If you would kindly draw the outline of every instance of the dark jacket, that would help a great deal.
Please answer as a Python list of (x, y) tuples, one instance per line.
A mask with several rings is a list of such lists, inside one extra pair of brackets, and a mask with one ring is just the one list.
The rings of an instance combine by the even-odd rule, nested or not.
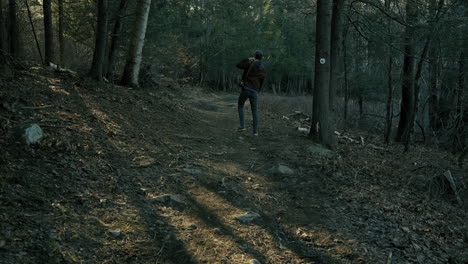
[(253, 89), (259, 92), (262, 88), (266, 75), (266, 71), (262, 61), (251, 58), (247, 58), (240, 61), (236, 66), (238, 68), (243, 70), (242, 80), (245, 86), (249, 88)]

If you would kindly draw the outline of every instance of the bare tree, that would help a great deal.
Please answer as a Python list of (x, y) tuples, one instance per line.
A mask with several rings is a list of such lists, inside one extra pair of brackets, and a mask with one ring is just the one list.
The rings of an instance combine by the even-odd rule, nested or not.
[(330, 57), (331, 70), (330, 73), (330, 85), (329, 106), (331, 111), (335, 110), (334, 109), (334, 103), (336, 91), (340, 85), (342, 81), (343, 77), (343, 72), (340, 61), (343, 55), (343, 21), (345, 0), (333, 0), (333, 12), (331, 26), (331, 49), (332, 51)]
[(64, 38), (64, 5), (63, 0), (58, 0), (58, 9), (59, 15), (58, 13), (59, 18), (58, 25), (58, 30), (59, 50), (59, 62), (62, 68), (63, 67), (65, 66), (65, 58), (64, 60), (65, 55)]
[(330, 115), (329, 103), (330, 95), (329, 91), (330, 87), (330, 76), (331, 30), (332, 8), (332, 2), (328, 0), (317, 0), (316, 36), (315, 69), (313, 107), (312, 126), (309, 136), (326, 147), (333, 148), (335, 142), (334, 141), (333, 132)]
[(9, 28), (8, 32), (9, 38), (9, 50), (10, 54), (14, 57), (18, 57), (19, 55), (20, 50), (19, 43), (19, 38), (17, 22), (17, 13), (16, 15), (17, 9), (16, 0), (9, 0), (9, 24), (8, 22)]
[(43, 0), (43, 14), (44, 24), (45, 46), (45, 63), (54, 62), (54, 47), (53, 34), (52, 15), (51, 0)]
[(99, 81), (103, 80), (103, 66), (105, 62), (105, 55), (107, 35), (108, 13), (108, 0), (99, 0), (97, 7), (97, 22), (96, 39), (94, 52), (92, 64), (90, 72), (90, 76)]
[[(390, 140), (392, 130), (393, 116), (393, 93), (394, 93), (392, 73), (393, 67), (393, 57), (391, 45), (388, 49), (388, 53), (387, 76), (387, 91), (388, 91), (386, 103), (386, 125), (384, 137), (384, 142), (388, 144)], [(386, 10), (389, 10), (391, 6), (391, 0), (385, 0), (385, 6)], [(390, 19), (388, 19), (387, 28), (390, 32)], [(392, 42), (392, 37), (389, 37), (389, 42)]]
[(42, 54), (40, 44), (38, 39), (33, 21), (32, 13), (29, 5), (28, 0), (25, 0), (24, 2), (26, 6), (29, 20), (31, 27), (32, 33), (34, 37), (38, 53), (41, 63), (44, 64), (44, 60)]
[(123, 23), (122, 21), (126, 11), (128, 4), (128, 0), (121, 0), (120, 3), (119, 8), (116, 15), (115, 22), (111, 37), (111, 43), (109, 48), (107, 69), (106, 76), (112, 83), (114, 77), (115, 67), (115, 60), (119, 39), (120, 41), (121, 34), (123, 27)]
[(406, 1), (406, 24), (404, 35), (404, 53), (402, 81), (402, 96), (400, 108), (400, 116), (396, 139), (397, 142), (401, 142), (406, 139), (410, 129), (410, 123), (414, 108), (415, 100), (414, 87), (415, 65), (415, 49), (414, 45), (415, 23), (417, 20), (418, 9), (413, 1)]
[(7, 46), (8, 48), (7, 42), (6, 23), (5, 15), (4, 10), (4, 1), (2, 0), (0, 0), (0, 59), (3, 59), (5, 54), (7, 51)]
[(121, 82), (124, 85), (138, 86), (138, 79), (139, 73), (142, 57), (142, 53), (145, 37), (146, 31), (149, 12), (151, 4), (151, 0), (138, 0), (137, 3), (136, 17), (134, 27), (133, 33), (130, 44), (129, 52), (122, 77)]

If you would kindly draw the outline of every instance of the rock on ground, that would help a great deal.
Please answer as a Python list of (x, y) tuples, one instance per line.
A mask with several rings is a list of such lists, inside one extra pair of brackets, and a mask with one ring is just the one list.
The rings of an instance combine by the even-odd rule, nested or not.
[(257, 213), (253, 212), (249, 212), (244, 214), (234, 216), (234, 219), (240, 222), (245, 223), (250, 223), (254, 221), (255, 220), (261, 216)]
[(294, 174), (294, 171), (290, 168), (284, 165), (280, 164), (278, 164), (270, 169), (270, 172), (274, 174), (290, 175)]
[(323, 147), (315, 145), (311, 146), (310, 145), (307, 149), (307, 152), (318, 155), (331, 158), (331, 157), (335, 156), (335, 152), (333, 152), (333, 151)]
[(158, 202), (168, 205), (166, 204), (174, 203), (182, 205), (186, 204), (185, 203), (183, 200), (178, 197), (174, 195), (168, 194), (164, 194), (166, 195), (163, 195), (150, 199), (150, 201), (154, 202)]
[(17, 132), (19, 139), (27, 145), (29, 146), (30, 145), (38, 143), (42, 138), (44, 135), (43, 131), (39, 125), (35, 124), (28, 124), (18, 127), (18, 132)]

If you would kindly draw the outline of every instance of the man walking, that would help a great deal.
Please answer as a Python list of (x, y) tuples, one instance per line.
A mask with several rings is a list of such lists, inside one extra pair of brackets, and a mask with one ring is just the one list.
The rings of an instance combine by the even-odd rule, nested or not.
[(258, 136), (258, 99), (259, 95), (258, 94), (262, 88), (266, 75), (266, 71), (264, 66), (261, 60), (262, 60), (263, 55), (262, 51), (258, 50), (254, 53), (254, 57), (247, 58), (240, 61), (236, 66), (238, 68), (243, 70), (242, 81), (240, 85), (241, 87), (241, 92), (239, 96), (238, 103), (238, 109), (240, 124), (239, 130), (241, 131), (245, 130), (244, 111), (244, 105), (247, 99), (249, 99), (251, 107), (252, 112), (253, 126), (253, 132), (255, 136)]

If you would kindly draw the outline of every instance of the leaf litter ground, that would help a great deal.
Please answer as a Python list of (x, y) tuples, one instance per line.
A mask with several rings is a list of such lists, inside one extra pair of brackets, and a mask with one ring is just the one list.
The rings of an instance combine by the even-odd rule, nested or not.
[[(55, 73), (36, 68), (3, 78), (0, 94), (1, 137), (0, 178), (0, 263), (253, 263), (254, 259), (262, 263), (467, 263), (467, 208), (457, 204), (454, 194), (438, 180), (449, 169), (457, 180), (458, 194), (467, 204), (466, 171), (455, 166), (455, 159), (451, 154), (419, 146), (404, 155), (400, 145), (382, 146), (379, 137), (366, 134), (361, 141), (362, 131), (340, 131), (339, 143), (333, 155), (323, 155), (309, 148), (315, 145), (296, 128), (305, 120), (283, 113), (267, 100), (261, 101), (261, 136), (255, 137), (248, 131), (237, 133), (237, 94), (213, 92), (194, 87), (138, 90), (118, 86), (98, 85), (88, 80)], [(37, 123), (45, 130), (45, 137), (39, 144), (28, 148), (16, 142), (12, 135), (15, 127), (24, 123)], [(283, 174), (273, 169), (279, 165), (287, 166), (294, 172)], [(238, 221), (237, 216), (247, 216), (247, 221)]]

